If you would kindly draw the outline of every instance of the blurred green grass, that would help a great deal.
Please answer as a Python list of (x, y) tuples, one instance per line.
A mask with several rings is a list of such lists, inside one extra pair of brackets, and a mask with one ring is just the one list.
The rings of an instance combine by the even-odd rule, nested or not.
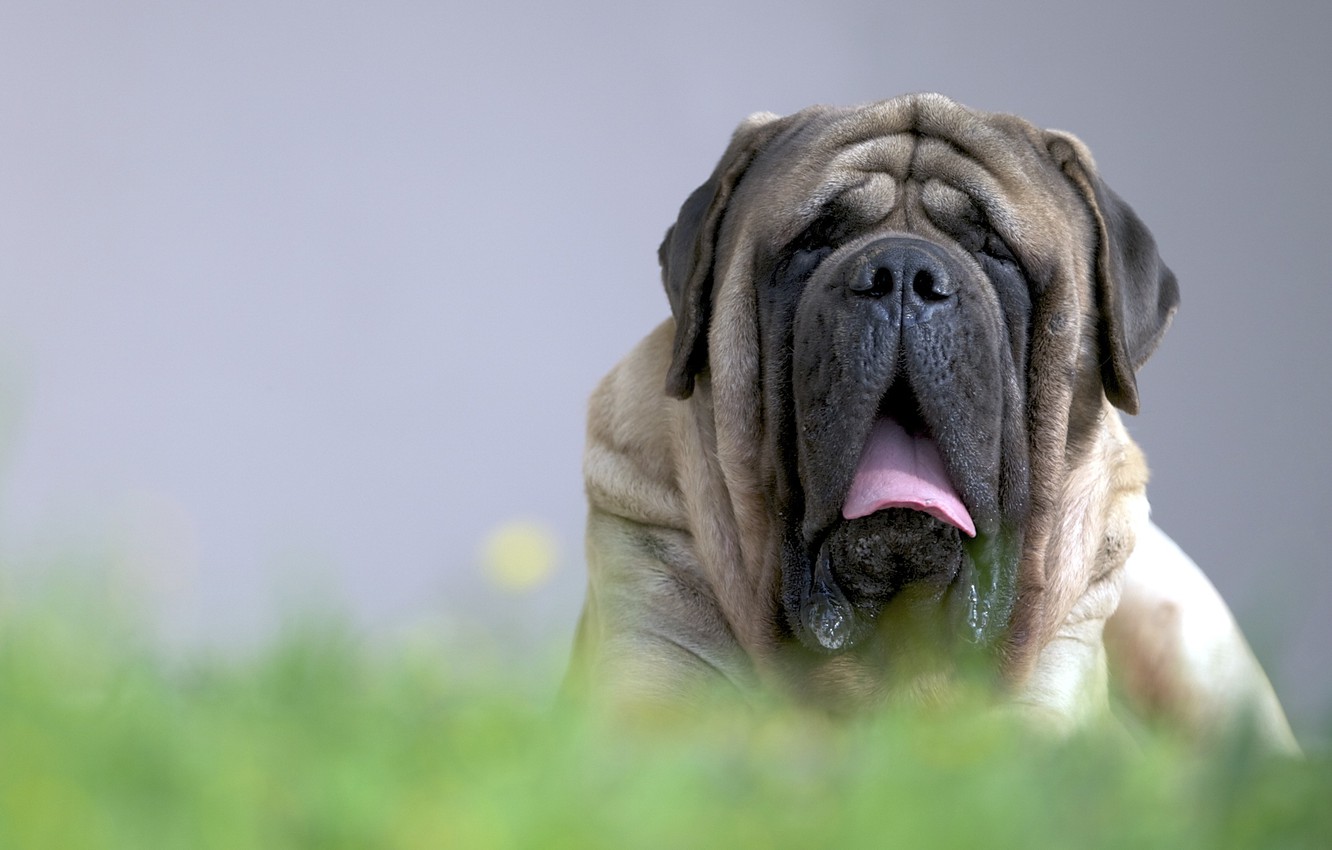
[(1148, 737), (1137, 747), (1092, 736), (1052, 744), (979, 712), (905, 710), (838, 724), (789, 709), (760, 710), (748, 716), (720, 711), (684, 726), (614, 730), (555, 706), (551, 691), (560, 673), (549, 660), (499, 667), (473, 663), (441, 644), (372, 645), (335, 619), (306, 618), (264, 647), (237, 658), (198, 652), (168, 658), (130, 617), (107, 617), (92, 599), (79, 603), (60, 596), (17, 605), (0, 594), (0, 848), (594, 848), (791, 847), (1332, 848), (1332, 763), (1321, 754), (1302, 762), (1268, 760), (1240, 740), (1201, 754), (1163, 737)]

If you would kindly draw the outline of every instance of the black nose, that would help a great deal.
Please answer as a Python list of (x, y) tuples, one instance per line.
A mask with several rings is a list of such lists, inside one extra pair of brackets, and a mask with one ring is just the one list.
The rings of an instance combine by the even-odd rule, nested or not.
[(868, 247), (864, 265), (852, 279), (850, 289), (858, 294), (879, 298), (894, 296), (900, 298), (905, 306), (914, 303), (925, 306), (945, 301), (953, 296), (956, 290), (954, 274), (950, 273), (950, 265), (932, 244), (923, 240), (904, 237), (888, 237)]

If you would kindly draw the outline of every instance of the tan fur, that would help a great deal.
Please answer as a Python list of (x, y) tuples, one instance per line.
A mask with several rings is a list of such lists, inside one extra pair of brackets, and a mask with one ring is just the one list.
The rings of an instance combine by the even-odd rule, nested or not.
[(1045, 614), (1034, 642), (1041, 647), (1018, 690), (1018, 701), (1037, 709), (1067, 731), (1093, 718), (1107, 708), (1106, 661), (1100, 638), (1105, 622), (1116, 610), (1122, 582), (1122, 569), (1134, 545), (1136, 530), (1147, 521), (1146, 482), (1148, 473), (1141, 452), (1125, 432), (1118, 415), (1107, 403), (1104, 407), (1102, 425), (1085, 462), (1069, 470), (1055, 504), (1056, 523), (1048, 540), (1045, 563), (1061, 565), (1049, 574), (1045, 591)]
[[(938, 670), (893, 683), (844, 654), (795, 674), (783, 660), (779, 638), (779, 531), (764, 490), (774, 462), (760, 451), (762, 374), (753, 273), (761, 250), (791, 240), (818, 198), (856, 184), (855, 203), (891, 215), (892, 226), (933, 234), (920, 203), (949, 203), (960, 190), (983, 207), (993, 226), (1022, 251), (1024, 267), (1040, 270), (1047, 294), (1034, 304), (1027, 397), (1031, 430), (1031, 497), (1011, 637), (1001, 656), (1005, 688), (1016, 703), (1071, 730), (1107, 711), (1107, 658), (1101, 635), (1120, 602), (1126, 564), (1147, 521), (1146, 462), (1104, 396), (1089, 444), (1069, 445), (1070, 416), (1080, 389), (1073, 376), (1097, 376), (1094, 279), (1104, 261), (1104, 234), (1090, 184), (1096, 168), (1083, 144), (1067, 134), (1037, 129), (1017, 118), (973, 112), (938, 95), (888, 100), (846, 113), (815, 109), (786, 118), (760, 113), (740, 125), (727, 155), (734, 164), (721, 176), (731, 197), (717, 228), (707, 366), (685, 401), (662, 392), (666, 373), (682, 360), (671, 319), (659, 326), (604, 379), (591, 399), (585, 467), (590, 513), (587, 532), (589, 587), (570, 684), (614, 703), (689, 705), (715, 685), (749, 696), (764, 689), (855, 706), (907, 695), (932, 699), (942, 693)], [(1114, 617), (1126, 687), (1138, 704), (1197, 728), (1240, 692), (1262, 692), (1251, 671), (1235, 673), (1237, 683), (1209, 692), (1193, 686), (1189, 698), (1162, 696), (1187, 676), (1168, 657), (1181, 643), (1160, 606), (1146, 603)], [(1244, 646), (1232, 623), (1231, 645)]]
[(1237, 726), (1246, 730), (1262, 745), (1277, 752), (1295, 754), (1300, 751), (1274, 691), (1223, 600), (1202, 572), (1160, 529), (1149, 523), (1140, 532), (1139, 541), (1124, 568), (1123, 591), (1119, 608), (1106, 625), (1105, 642), (1116, 691), (1143, 719), (1176, 727), (1203, 741)]

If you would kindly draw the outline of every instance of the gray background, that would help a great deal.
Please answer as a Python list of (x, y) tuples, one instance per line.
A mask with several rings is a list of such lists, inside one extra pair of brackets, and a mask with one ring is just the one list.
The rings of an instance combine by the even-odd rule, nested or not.
[[(1332, 586), (1325, 541), (1329, 524), (1329, 227), (1332, 222), (1332, 3), (1061, 2), (573, 3), (57, 2), (10, 0), (0, 7), (0, 458), (0, 554), (9, 563), (54, 569), (91, 552), (109, 560), (173, 643), (246, 644), (271, 633), (284, 610), (310, 602), (343, 607), (365, 631), (395, 633), (423, 622), (467, 637), (512, 632), (563, 653), (582, 590), (580, 457), (584, 400), (600, 375), (666, 313), (653, 251), (685, 195), (707, 175), (736, 121), (753, 110), (791, 111), (814, 102), (853, 103), (925, 88), (1077, 133), (1093, 148), (1105, 177), (1148, 221), (1182, 284), (1185, 306), (1142, 378), (1143, 413), (1129, 424), (1152, 460), (1154, 515), (1204, 566), (1233, 605), (1293, 714), (1306, 725), (1332, 701), (1325, 664)], [(497, 524), (518, 517), (544, 524), (559, 543), (559, 571), (546, 587), (508, 596), (480, 578), (477, 549)]]

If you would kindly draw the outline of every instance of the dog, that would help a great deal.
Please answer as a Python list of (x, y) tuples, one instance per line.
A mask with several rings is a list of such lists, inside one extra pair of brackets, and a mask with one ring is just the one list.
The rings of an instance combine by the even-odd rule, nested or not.
[(1222, 600), (1196, 566), (1148, 518), (1146, 463), (1119, 418), (1140, 408), (1135, 374), (1158, 345), (1179, 303), (1178, 285), (1141, 218), (1104, 183), (1086, 146), (1069, 133), (1038, 128), (1017, 117), (972, 110), (937, 94), (918, 94), (851, 108), (813, 107), (785, 117), (761, 112), (742, 121), (713, 173), (684, 203), (658, 254), (672, 314), (604, 378), (591, 399), (586, 456), (588, 593), (576, 636), (569, 688), (615, 705), (689, 706), (717, 687), (745, 696), (767, 691), (842, 713), (900, 700), (941, 699), (966, 672), (980, 670), (1008, 702), (1054, 729), (1071, 731), (1108, 716), (1111, 685), (1131, 710), (1203, 738), (1246, 723), (1276, 751), (1297, 749), (1276, 695)]

